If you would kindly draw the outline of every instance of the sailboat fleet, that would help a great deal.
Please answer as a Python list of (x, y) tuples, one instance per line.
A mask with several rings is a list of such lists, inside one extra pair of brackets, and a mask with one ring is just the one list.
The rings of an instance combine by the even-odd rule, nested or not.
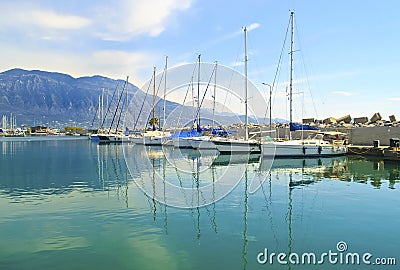
[[(223, 137), (218, 135), (222, 133), (214, 129), (214, 107), (213, 110), (213, 122), (211, 132), (207, 135), (203, 132), (200, 122), (200, 54), (198, 58), (197, 113), (196, 118), (193, 123), (192, 129), (188, 131), (171, 132), (165, 131), (165, 119), (166, 109), (165, 105), (166, 95), (166, 87), (167, 57), (164, 72), (164, 83), (163, 129), (158, 128), (159, 125), (156, 113), (156, 67), (153, 71), (153, 98), (152, 117), (149, 122), (151, 129), (143, 132), (136, 132), (133, 134), (124, 134), (118, 130), (118, 125), (112, 133), (111, 125), (107, 132), (102, 131), (97, 134), (90, 135), (91, 140), (98, 142), (113, 143), (128, 142), (143, 145), (169, 146), (179, 148), (191, 148), (199, 150), (209, 149), (216, 150), (221, 154), (260, 154), (265, 157), (285, 157), (289, 158), (304, 157), (317, 157), (343, 155), (347, 153), (346, 140), (346, 134), (338, 132), (329, 132), (313, 131), (311, 136), (305, 139), (293, 139), (291, 133), (289, 137), (285, 139), (273, 139), (269, 137), (266, 139), (260, 136), (256, 139), (249, 138), (248, 103), (248, 84), (247, 75), (248, 71), (247, 40), (247, 28), (244, 28), (244, 73), (245, 77), (244, 82), (244, 109), (245, 113), (244, 128), (244, 136), (240, 138), (231, 136), (225, 132)], [(293, 77), (293, 60), (294, 28), (294, 12), (291, 12), (290, 17), (291, 26), (290, 61), (289, 94), (290, 128), (291, 132), (297, 128), (301, 130), (307, 128), (303, 125), (297, 125), (293, 123), (292, 113)], [(118, 99), (118, 104), (115, 113), (122, 112), (123, 108), (128, 103), (127, 89), (125, 93), (126, 97), (121, 104), (121, 97), (124, 93), (125, 85)], [(215, 75), (214, 92), (213, 96), (215, 107), (216, 75)], [(215, 66), (215, 73), (217, 68), (217, 63)], [(125, 86), (129, 80), (127, 78)]]

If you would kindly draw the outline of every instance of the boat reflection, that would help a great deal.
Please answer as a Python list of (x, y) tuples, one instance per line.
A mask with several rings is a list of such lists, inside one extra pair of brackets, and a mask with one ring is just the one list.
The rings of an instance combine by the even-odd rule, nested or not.
[(292, 186), (314, 183), (321, 180), (338, 180), (348, 182), (355, 182), (359, 183), (370, 184), (376, 188), (380, 188), (384, 182), (389, 182), (389, 188), (393, 189), (400, 179), (400, 163), (383, 161), (383, 160), (371, 157), (349, 156), (339, 156), (341, 157), (294, 159), (279, 159), (269, 160), (263, 159), (260, 164), (260, 171), (267, 174), (269, 170), (276, 175), (290, 173), (297, 175), (302, 174), (300, 181), (294, 179)]
[(0, 193), (6, 198), (17, 203), (39, 204), (47, 201), (54, 196), (62, 196), (73, 193), (75, 197), (89, 192), (104, 191), (116, 191), (117, 199), (123, 199), (128, 206), (127, 197), (128, 176), (121, 149), (112, 145), (96, 145), (90, 144), (85, 140), (68, 140), (47, 138), (46, 140), (16, 141), (0, 142), (4, 153), (0, 157), (0, 170), (2, 174), (0, 185)]
[(400, 163), (396, 162), (384, 161), (378, 158), (371, 157), (347, 156), (346, 169), (342, 174), (336, 176), (339, 180), (350, 182), (364, 183), (365, 184), (369, 183), (377, 189), (381, 188), (384, 183), (388, 181), (388, 186), (391, 190), (395, 188), (395, 184), (399, 182), (400, 178)]
[[(343, 187), (352, 193), (347, 184), (336, 180), (354, 182), (353, 186), (370, 184), (377, 188), (396, 188), (399, 178), (399, 165), (375, 159), (349, 156), (332, 158), (260, 160), (259, 155), (251, 155), (247, 158), (240, 156), (219, 156), (214, 153), (191, 150), (177, 151), (171, 148), (151, 147), (132, 145), (100, 145), (83, 142), (78, 145), (63, 142), (62, 146), (34, 144), (30, 146), (37, 154), (30, 164), (20, 157), (26, 148), (22, 145), (14, 144), (12, 154), (1, 158), (1, 171), (6, 171), (14, 165), (15, 171), (6, 174), (15, 178), (2, 178), (0, 182), (0, 192), (2, 199), (11, 202), (25, 202), (37, 198), (51, 202), (38, 208), (38, 218), (42, 218), (45, 209), (53, 215), (61, 205), (71, 213), (82, 211), (82, 219), (89, 221), (88, 230), (81, 233), (86, 237), (93, 228), (93, 220), (105, 222), (107, 230), (115, 225), (118, 234), (121, 224), (126, 223), (126, 231), (134, 242), (139, 242), (142, 234), (153, 243), (155, 238), (161, 239), (160, 246), (172, 243), (171, 252), (202, 246), (204, 257), (221, 248), (228, 248), (235, 267), (253, 269), (255, 246), (267, 245), (274, 250), (293, 251), (301, 250), (304, 237), (304, 228), (319, 219), (322, 209), (326, 213), (332, 208), (319, 207), (319, 203), (334, 202), (336, 198), (343, 198), (338, 191), (330, 189), (334, 186)], [(266, 179), (257, 193), (251, 194), (252, 177), (258, 174)], [(179, 199), (188, 209), (179, 209), (172, 207)], [(372, 193), (386, 194), (370, 188), (362, 196), (369, 197)], [(149, 189), (145, 197), (136, 184), (141, 185)], [(170, 193), (171, 183), (179, 188), (179, 193)], [(321, 227), (331, 222), (327, 213), (326, 223), (321, 223)], [(316, 193), (323, 199), (315, 204)], [(100, 219), (87, 218), (88, 213)], [(220, 182), (222, 176), (227, 178), (225, 182)], [(342, 204), (337, 204), (338, 209), (343, 209)], [(352, 204), (362, 209), (363, 205)], [(270, 223), (271, 228), (261, 223)], [(126, 236), (121, 230), (121, 239)], [(216, 260), (227, 258), (216, 256)], [(310, 229), (307, 236), (312, 238)], [(331, 201), (326, 199), (326, 195), (330, 196)], [(74, 202), (72, 206), (65, 202)], [(16, 203), (10, 209), (15, 210)], [(28, 175), (33, 170), (33, 176)], [(27, 209), (33, 210), (36, 206)]]
[[(156, 185), (161, 184), (161, 188), (165, 197), (166, 191), (165, 183), (169, 181), (173, 181), (171, 172), (175, 172), (175, 176), (179, 181), (181, 186), (189, 186), (197, 192), (190, 193), (191, 196), (185, 199), (197, 206), (181, 210), (182, 211), (187, 211), (192, 220), (193, 228), (193, 238), (200, 244), (204, 230), (218, 234), (217, 211), (217, 202), (216, 197), (218, 176), (222, 169), (229, 167), (226, 159), (220, 159), (210, 152), (205, 156), (201, 153), (195, 150), (186, 150), (180, 151), (180, 154), (165, 153), (161, 147), (140, 147), (136, 151), (145, 151), (152, 167), (150, 171), (152, 183), (153, 193), (146, 193), (152, 206), (151, 206), (154, 222), (161, 218), (164, 220), (164, 225), (165, 233), (168, 234), (168, 217), (167, 212), (169, 208), (165, 203), (159, 201), (159, 196), (156, 194), (160, 191)], [(258, 163), (260, 155), (250, 158), (249, 164), (240, 162), (237, 158), (233, 161), (235, 166), (243, 166), (244, 170), (244, 174), (239, 179), (243, 186), (243, 191), (240, 196), (239, 200), (244, 202), (238, 204), (243, 205), (243, 232), (241, 236), (243, 241), (241, 254), (243, 263), (243, 269), (247, 268), (248, 261), (247, 257), (248, 239), (248, 225), (249, 197), (248, 184), (252, 170), (250, 163)], [(212, 187), (212, 193), (213, 203), (205, 205), (200, 207), (199, 205), (202, 199), (206, 196), (201, 190), (202, 182), (210, 183)], [(176, 159), (175, 164), (179, 163), (179, 159), (185, 159), (190, 163), (191, 167), (190, 173), (172, 167), (167, 164), (174, 161), (168, 160), (173, 155)], [(209, 164), (210, 166), (208, 170), (204, 170), (202, 167), (204, 157), (211, 157), (215, 158), (213, 163)], [(156, 181), (157, 175), (161, 173), (163, 182)], [(161, 207), (164, 211), (158, 211)], [(164, 196), (163, 199), (168, 202)], [(188, 194), (182, 193), (183, 196)], [(186, 174), (190, 174), (188, 178)]]
[[(183, 200), (189, 205), (198, 206), (185, 210), (190, 213), (193, 223), (196, 239), (200, 242), (201, 234), (201, 217), (205, 210), (210, 222), (213, 233), (218, 233), (216, 218), (216, 212), (215, 201), (203, 207), (199, 207), (204, 196), (200, 189), (202, 182), (211, 183), (213, 192), (212, 196), (215, 196), (215, 170), (210, 167), (210, 171), (206, 173), (203, 167), (211, 165), (210, 160), (212, 161), (216, 156), (216, 151), (211, 151), (202, 152), (194, 150), (170, 148), (158, 146), (146, 146), (136, 145), (134, 150), (137, 156), (149, 159), (147, 165), (143, 165), (147, 162), (142, 162), (142, 165), (138, 164), (137, 171), (136, 181), (140, 180), (139, 185), (143, 184), (142, 188), (145, 189), (149, 186), (144, 182), (151, 178), (152, 192), (145, 192), (148, 197), (152, 209), (154, 222), (158, 221), (156, 216), (160, 215), (158, 209), (162, 208), (164, 215), (164, 225), (165, 233), (168, 234), (168, 219), (167, 215), (168, 207), (168, 183), (175, 182), (181, 189), (190, 188), (195, 192), (188, 193), (182, 192)], [(203, 180), (206, 175), (209, 178)]]

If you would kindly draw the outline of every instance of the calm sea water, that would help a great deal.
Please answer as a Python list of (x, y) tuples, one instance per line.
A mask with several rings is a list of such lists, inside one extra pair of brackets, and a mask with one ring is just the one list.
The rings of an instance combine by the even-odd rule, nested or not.
[[(275, 160), (270, 171), (268, 161), (253, 157), (247, 165), (232, 159), (230, 166), (224, 157), (185, 150), (181, 152), (129, 145), (97, 145), (85, 139), (67, 138), (24, 138), (18, 139), (2, 138), (0, 145), (0, 269), (369, 269), (397, 269), (400, 262), (400, 165), (361, 157), (347, 157), (316, 159)], [(189, 189), (193, 193), (175, 193), (173, 199), (165, 190), (165, 182), (156, 182), (156, 176), (176, 186)], [(346, 263), (348, 253), (363, 255), (369, 252), (371, 265)], [(184, 202), (195, 207), (183, 209), (163, 204), (163, 197), (170, 205)], [(265, 180), (254, 194), (249, 193), (251, 182)], [(397, 265), (377, 265), (377, 258), (392, 264), (395, 257)], [(214, 184), (224, 176), (226, 188)], [(202, 194), (195, 192), (205, 186), (211, 188)], [(310, 260), (304, 254), (316, 254), (316, 261)], [(280, 263), (277, 256), (270, 257), (272, 253), (282, 253)], [(225, 197), (218, 199), (224, 194), (221, 190), (230, 191)], [(195, 208), (199, 202), (207, 205)], [(335, 253), (329, 262), (329, 253)]]

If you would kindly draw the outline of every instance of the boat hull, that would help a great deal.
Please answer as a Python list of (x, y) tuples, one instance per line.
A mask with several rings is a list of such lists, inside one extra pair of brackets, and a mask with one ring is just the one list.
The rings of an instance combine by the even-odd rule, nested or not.
[(259, 143), (246, 141), (236, 140), (211, 140), (215, 145), (217, 150), (222, 154), (234, 154), (255, 153), (260, 153), (261, 151)]
[(160, 146), (163, 144), (163, 140), (165, 140), (165, 138), (163, 137), (159, 137), (146, 136), (142, 137), (137, 137), (131, 138), (131, 142), (132, 142), (139, 145), (147, 145)]
[(191, 140), (191, 138), (173, 138), (172, 141), (173, 146), (176, 148), (186, 148), (190, 149), (193, 148), (190, 142)]
[(347, 147), (343, 145), (317, 145), (319, 144), (311, 145), (306, 145), (299, 143), (287, 143), (284, 142), (280, 143), (263, 143), (261, 147), (262, 153), (263, 156), (276, 157), (313, 157), (336, 156), (345, 155), (347, 152)]
[(207, 137), (200, 137), (196, 138), (188, 139), (188, 141), (190, 144), (192, 148), (199, 150), (216, 150), (217, 148), (215, 144)]
[(118, 143), (129, 142), (130, 140), (127, 136), (112, 134), (93, 134), (89, 137), (91, 141), (99, 143)]

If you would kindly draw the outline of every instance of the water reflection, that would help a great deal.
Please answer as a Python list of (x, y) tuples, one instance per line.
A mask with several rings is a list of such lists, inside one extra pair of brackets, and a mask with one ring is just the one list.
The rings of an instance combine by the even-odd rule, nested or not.
[[(105, 145), (91, 144), (86, 141), (67, 140), (29, 141), (0, 141), (2, 152), (0, 167), (2, 175), (0, 183), (1, 193), (14, 198), (18, 202), (25, 199), (31, 202), (44, 200), (48, 195), (63, 194), (76, 190), (80, 192), (103, 191), (109, 192), (115, 190), (117, 197), (125, 202), (125, 206), (129, 208), (128, 191), (132, 178), (146, 186), (150, 185), (153, 194), (152, 199), (153, 211), (157, 211), (155, 202), (158, 198), (168, 203), (168, 183), (172, 183), (181, 188), (194, 188), (197, 192), (179, 194), (188, 205), (197, 205), (207, 201), (214, 202), (220, 194), (216, 185), (220, 177), (230, 175), (230, 181), (236, 181), (241, 179), (235, 173), (235, 168), (242, 168), (236, 171), (243, 171), (245, 160), (263, 179), (267, 179), (270, 193), (271, 181), (291, 172), (293, 176), (290, 186), (308, 185), (324, 180), (337, 180), (371, 185), (379, 190), (386, 182), (391, 190), (395, 188), (400, 179), (400, 164), (395, 162), (389, 162), (374, 158), (351, 156), (328, 158), (298, 159), (278, 159), (272, 160), (260, 159), (260, 155), (252, 155), (248, 157), (223, 155), (221, 156), (214, 152), (202, 152), (194, 150), (177, 151), (173, 148), (166, 149), (162, 148), (130, 145), (125, 146), (109, 144)], [(126, 148), (131, 155), (135, 170), (128, 172), (124, 154)], [(205, 194), (200, 188), (210, 185), (210, 195)], [(161, 185), (157, 186), (157, 176), (162, 180)], [(262, 192), (267, 194), (265, 185), (262, 185)], [(146, 183), (144, 179), (152, 179), (151, 183)], [(150, 160), (149, 165), (142, 160)]]
[(270, 168), (272, 173), (279, 177), (279, 174), (286, 174), (290, 172), (294, 175), (301, 175), (300, 179), (293, 179), (290, 185), (294, 186), (311, 184), (323, 180), (338, 180), (348, 182), (353, 182), (366, 184), (370, 184), (376, 188), (381, 188), (383, 183), (388, 182), (388, 187), (394, 189), (396, 184), (400, 179), (400, 164), (397, 162), (390, 162), (371, 157), (349, 156), (344, 156), (340, 157), (320, 158), (298, 159), (276, 159), (272, 161), (272, 167), (269, 161), (262, 160), (260, 166), (260, 171), (267, 174)]
[[(244, 171), (245, 164), (241, 161), (235, 162), (229, 162), (229, 155), (227, 160), (223, 157), (217, 155), (215, 151), (211, 152), (204, 152), (193, 150), (187, 150), (183, 151), (172, 148), (166, 148), (148, 147), (136, 145), (131, 149), (126, 149), (125, 153), (126, 161), (135, 182), (146, 194), (157, 201), (173, 206), (183, 208), (194, 208), (209, 205), (226, 196), (239, 183)], [(136, 158), (140, 156), (140, 161)], [(164, 170), (164, 175), (160, 172)]]
[(96, 147), (97, 159), (97, 169), (98, 185), (100, 190), (109, 192), (115, 189), (117, 198), (123, 200), (127, 208), (129, 207), (128, 198), (129, 198), (128, 193), (130, 178), (123, 156), (122, 149), (118, 145), (108, 144), (92, 144), (90, 145)]
[(243, 237), (243, 248), (242, 252), (243, 264), (243, 269), (246, 269), (247, 267), (247, 249), (248, 241), (247, 237), (248, 225), (247, 214), (248, 216), (248, 194), (249, 196), (248, 187), (248, 172), (246, 167), (245, 176), (245, 181), (244, 185), (245, 187), (243, 197), (244, 195), (244, 209), (243, 218), (244, 222)]
[(352, 181), (360, 183), (369, 183), (376, 188), (380, 189), (384, 182), (389, 181), (389, 188), (394, 189), (396, 184), (400, 178), (400, 164), (397, 162), (385, 161), (375, 158), (367, 158), (355, 156), (349, 156), (347, 162), (347, 167), (343, 174), (338, 176), (339, 179), (345, 181)]
[[(102, 191), (108, 192), (115, 190), (117, 197), (125, 202), (127, 208), (129, 199), (128, 191), (133, 179), (141, 185), (151, 188), (153, 211), (157, 211), (155, 201), (173, 202), (174, 198), (168, 197), (168, 185), (172, 183), (182, 189), (194, 189), (198, 192), (175, 194), (181, 197), (187, 205), (197, 205), (211, 201), (210, 207), (214, 208), (212, 202), (221, 197), (221, 188), (216, 185), (221, 177), (227, 177), (227, 182), (238, 182), (245, 168), (253, 170), (263, 179), (267, 179), (270, 187), (261, 186), (263, 194), (270, 193), (271, 181), (291, 172), (293, 176), (290, 186), (309, 185), (324, 180), (337, 180), (371, 185), (379, 190), (386, 182), (389, 189), (395, 189), (400, 179), (400, 163), (389, 162), (374, 158), (351, 156), (328, 158), (296, 159), (277, 159), (273, 160), (261, 159), (259, 155), (242, 156), (219, 155), (214, 152), (202, 152), (194, 150), (177, 150), (170, 148), (147, 147), (135, 145), (100, 145), (78, 140), (36, 140), (31, 141), (23, 140), (0, 141), (2, 151), (0, 169), (2, 175), (0, 183), (1, 193), (15, 198), (15, 202), (24, 199), (39, 201), (50, 195), (69, 193), (74, 190), (81, 192)], [(128, 171), (126, 153), (132, 158), (129, 164), (136, 169)], [(209, 195), (202, 189), (206, 185), (209, 189)], [(149, 183), (144, 180), (153, 179)], [(150, 163), (144, 161), (149, 159)], [(157, 179), (161, 180), (160, 185)]]
[(122, 188), (127, 187), (128, 177), (121, 149), (115, 145), (99, 145), (91, 144), (86, 140), (75, 140), (69, 139), (63, 140), (49, 139), (43, 140), (36, 139), (29, 141), (4, 141), (0, 142), (3, 151), (0, 164), (1, 179), (0, 184), (0, 192), (6, 196), (10, 196), (16, 202), (39, 202), (45, 200), (48, 195), (64, 195), (76, 191), (83, 193), (88, 192), (117, 190), (117, 195), (127, 199), (126, 191)]
[[(154, 146), (144, 146), (136, 145), (130, 153), (134, 153), (144, 159), (148, 158), (149, 161), (146, 167), (146, 162), (142, 162), (141, 167), (134, 167), (133, 173), (140, 184), (145, 185), (146, 178), (151, 180), (151, 192), (147, 193), (151, 206), (153, 214), (153, 220), (156, 221), (158, 213), (157, 209), (163, 206), (164, 212), (164, 229), (167, 234), (168, 230), (168, 220), (167, 213), (168, 209), (167, 205), (169, 201), (166, 197), (166, 184), (175, 181), (183, 189), (190, 188), (196, 191), (191, 193), (182, 192), (185, 201), (190, 205), (198, 205), (204, 196), (199, 189), (204, 183), (209, 184), (215, 187), (215, 166), (211, 167), (210, 175), (204, 170), (211, 165), (216, 156), (216, 151), (199, 153), (201, 152), (194, 150), (165, 148)], [(199, 206), (189, 209), (193, 222), (194, 230), (196, 233), (196, 239), (200, 242), (201, 234), (201, 220), (202, 210)], [(215, 202), (210, 205), (203, 207), (210, 221), (212, 229), (217, 234), (216, 210)], [(162, 201), (167, 203), (161, 203), (157, 200), (162, 193)], [(162, 180), (161, 182), (156, 180), (160, 175)], [(215, 196), (215, 191), (212, 195)]]
[[(219, 156), (214, 153), (203, 153), (193, 150), (177, 151), (171, 148), (167, 149), (129, 145), (97, 145), (84, 141), (14, 144), (12, 150), (1, 156), (0, 203), (0, 228), (2, 239), (25, 247), (27, 255), (17, 255), (8, 265), (15, 264), (40, 251), (40, 257), (47, 252), (75, 250), (74, 260), (78, 257), (84, 261), (96, 250), (102, 256), (96, 256), (97, 269), (101, 268), (102, 257), (109, 257), (113, 263), (116, 256), (124, 262), (117, 266), (130, 265), (136, 269), (155, 264), (145, 264), (144, 260), (154, 262), (172, 261), (171, 269), (180, 265), (185, 269), (205, 269), (211, 264), (217, 268), (236, 268), (251, 269), (256, 268), (256, 255), (267, 246), (273, 252), (297, 252), (310, 248), (315, 252), (331, 248), (323, 243), (346, 239), (353, 246), (365, 244), (361, 238), (376, 236), (365, 251), (370, 251), (369, 246), (381, 243), (388, 251), (394, 250), (399, 241), (396, 233), (399, 223), (392, 217), (397, 215), (394, 208), (384, 212), (388, 204), (396, 205), (398, 196), (392, 189), (396, 188), (399, 178), (399, 168), (397, 163), (388, 163), (375, 159), (355, 157), (344, 157), (316, 159), (289, 159), (263, 160), (256, 154), (245, 162), (239, 157)], [(159, 201), (171, 202), (168, 193), (168, 183), (173, 183), (182, 189), (189, 188), (194, 192), (183, 192), (176, 195), (194, 207), (183, 210), (168, 206)], [(219, 178), (227, 174), (230, 180), (239, 184), (222, 200), (218, 201)], [(250, 187), (255, 175), (266, 180), (257, 193), (251, 194)], [(39, 249), (31, 250), (26, 249), (26, 239), (32, 242), (44, 243)], [(135, 183), (143, 183), (152, 191), (145, 196)], [(206, 200), (213, 201), (202, 208), (195, 204)], [(209, 186), (209, 195), (202, 191), (203, 186)], [(9, 254), (16, 253), (17, 247), (10, 247)], [(65, 253), (59, 254), (57, 263), (61, 262)], [(127, 161), (136, 169), (128, 171)], [(41, 207), (31, 206), (41, 202)], [(99, 229), (93, 230), (94, 222)], [(132, 159), (126, 161), (126, 154)], [(377, 200), (385, 202), (376, 204)], [(96, 265), (91, 261), (90, 266)]]

